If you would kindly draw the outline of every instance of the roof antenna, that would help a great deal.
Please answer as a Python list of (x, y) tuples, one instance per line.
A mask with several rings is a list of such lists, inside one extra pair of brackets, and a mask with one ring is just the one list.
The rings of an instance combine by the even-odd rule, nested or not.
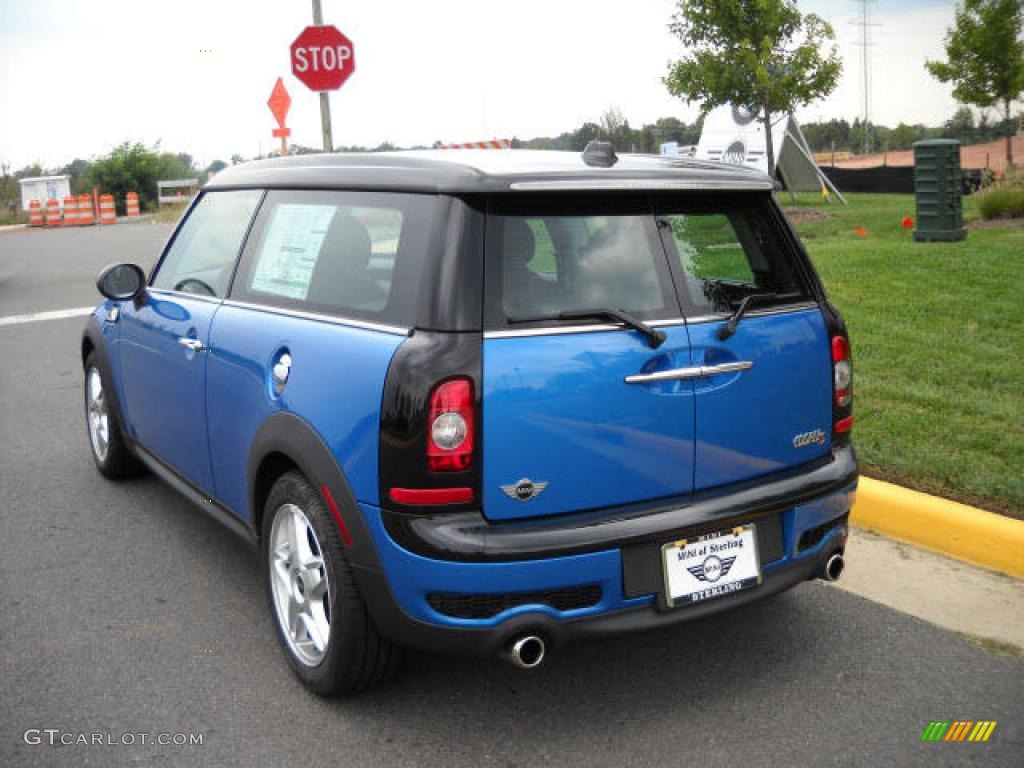
[(597, 140), (591, 140), (584, 149), (582, 157), (585, 164), (592, 167), (611, 167), (617, 163), (618, 158), (611, 143)]

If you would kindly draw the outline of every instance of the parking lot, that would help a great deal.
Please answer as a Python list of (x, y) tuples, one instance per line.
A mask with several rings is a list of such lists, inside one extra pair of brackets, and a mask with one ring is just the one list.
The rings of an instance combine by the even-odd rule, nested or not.
[[(1024, 662), (984, 650), (953, 633), (817, 581), (755, 606), (660, 633), (589, 644), (557, 655), (537, 671), (523, 672), (497, 660), (458, 659), (409, 652), (402, 676), (367, 695), (326, 702), (307, 693), (293, 676), (277, 645), (253, 553), (153, 477), (115, 484), (102, 479), (92, 465), (83, 425), (79, 342), (84, 316), (32, 318), (33, 314), (79, 309), (99, 301), (93, 282), (100, 267), (119, 260), (151, 265), (171, 227), (143, 222), (104, 228), (0, 233), (0, 355), (4, 395), (0, 402), (0, 604), (4, 610), (0, 641), (0, 765), (297, 765), (309, 762), (367, 766), (488, 765), (1020, 765), (1024, 747)], [(202, 745), (73, 745), (25, 744), (28, 728), (90, 734), (202, 734)], [(930, 720), (998, 720), (989, 743), (921, 743), (920, 736)]]

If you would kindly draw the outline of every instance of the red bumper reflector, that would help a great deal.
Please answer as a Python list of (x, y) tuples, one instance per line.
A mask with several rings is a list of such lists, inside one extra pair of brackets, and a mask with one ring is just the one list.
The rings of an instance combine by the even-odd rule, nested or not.
[(473, 489), (468, 487), (452, 487), (454, 488), (422, 489), (390, 488), (389, 495), (392, 502), (410, 505), (433, 505), (455, 503), (464, 503), (473, 501), (474, 496)]
[(834, 433), (843, 433), (848, 432), (851, 430), (853, 423), (853, 416), (848, 416), (834, 423)]
[(353, 541), (342, 517), (339, 509), (329, 489), (326, 485), (321, 485), (320, 490), (325, 500), (338, 527), (346, 546), (353, 547)]

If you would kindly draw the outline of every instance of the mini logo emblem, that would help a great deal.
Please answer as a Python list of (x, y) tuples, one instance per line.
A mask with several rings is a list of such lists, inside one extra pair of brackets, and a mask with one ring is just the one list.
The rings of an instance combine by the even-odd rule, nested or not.
[(725, 558), (720, 558), (712, 554), (704, 560), (701, 564), (686, 568), (694, 577), (701, 581), (712, 583), (716, 582), (727, 575), (736, 559), (736, 556)]
[(821, 445), (825, 443), (826, 435), (821, 429), (816, 429), (808, 432), (798, 434), (793, 437), (792, 443), (795, 448), (799, 448), (814, 444)]
[(539, 495), (546, 489), (548, 482), (534, 482), (527, 478), (523, 478), (514, 484), (501, 486), (501, 490), (508, 496), (513, 499), (520, 501), (527, 501)]

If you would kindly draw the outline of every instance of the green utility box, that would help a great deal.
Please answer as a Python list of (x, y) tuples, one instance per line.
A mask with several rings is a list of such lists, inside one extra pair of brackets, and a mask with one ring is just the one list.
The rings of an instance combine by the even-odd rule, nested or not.
[(914, 240), (919, 242), (958, 241), (965, 239), (966, 231), (963, 225), (962, 202), (962, 173), (960, 163), (960, 144), (957, 140), (936, 139), (914, 142), (914, 183), (916, 202), (917, 226), (913, 233)]

